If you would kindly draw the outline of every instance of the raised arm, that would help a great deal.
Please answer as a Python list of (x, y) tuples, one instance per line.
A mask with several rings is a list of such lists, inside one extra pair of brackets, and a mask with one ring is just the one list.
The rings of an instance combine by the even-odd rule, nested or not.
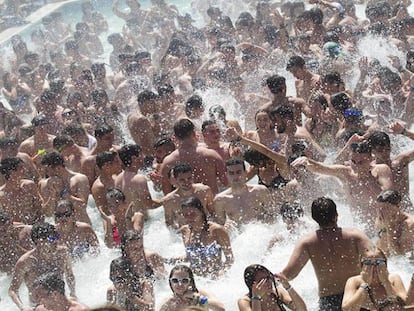
[(295, 247), (286, 266), (282, 271), (281, 273), (280, 273), (282, 277), (286, 278), (287, 280), (291, 280), (295, 278), (300, 272), (306, 264), (310, 258), (306, 246), (304, 238), (303, 238), (297, 242)]

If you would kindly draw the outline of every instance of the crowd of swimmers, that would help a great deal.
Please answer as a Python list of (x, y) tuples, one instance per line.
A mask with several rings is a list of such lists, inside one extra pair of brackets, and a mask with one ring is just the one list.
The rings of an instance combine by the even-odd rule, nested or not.
[[(81, 1), (82, 18), (72, 28), (58, 11), (44, 18), (27, 40), (16, 34), (10, 39), (11, 51), (0, 65), (2, 102), (0, 106), (0, 270), (10, 281), (9, 296), (20, 310), (54, 311), (90, 310), (77, 299), (73, 261), (81, 266), (85, 257), (98, 256), (103, 248), (119, 249), (119, 256), (110, 262), (109, 278), (112, 283), (101, 303), (112, 304), (98, 310), (143, 310), (147, 311), (224, 310), (225, 306), (213, 289), (205, 290), (196, 285), (197, 277), (215, 280), (225, 277), (238, 260), (231, 245), (245, 225), (261, 222), (294, 237), (308, 228), (305, 219), (311, 217), (319, 227), (300, 237), (282, 271), (274, 271), (254, 261), (244, 269), (246, 292), (229, 309), (242, 311), (305, 310), (316, 297), (302, 297), (290, 283), (310, 260), (316, 274), (320, 311), (351, 310), (401, 310), (414, 303), (414, 278), (406, 280), (388, 270), (387, 261), (402, 256), (411, 257), (414, 249), (414, 209), (410, 196), (409, 164), (414, 158), (412, 123), (414, 119), (414, 18), (409, 13), (410, 0), (370, 0), (364, 5), (366, 18), (360, 18), (353, 0), (310, 0), (303, 2), (243, 1), (234, 19), (208, 1), (192, 1), (192, 10), (199, 15), (198, 22), (164, 0), (151, 0), (151, 6), (143, 9), (137, 0), (113, 0), (112, 11), (121, 22), (119, 30), (89, 1)], [(143, 246), (146, 236), (154, 209), (162, 209), (169, 235), (182, 237), (185, 254), (167, 258)], [(172, 293), (165, 301), (159, 300), (153, 284), (168, 282)], [(366, 55), (367, 46), (377, 46), (379, 41), (390, 56), (376, 58)], [(340, 228), (338, 220), (349, 208), (356, 228)], [(269, 242), (269, 251), (288, 237), (280, 235), (256, 237)], [(29, 297), (19, 295), (22, 284), (27, 285)], [(102, 220), (92, 224), (91, 208)], [(206, 98), (212, 89), (220, 96)], [(104, 38), (113, 50), (105, 51)], [(243, 284), (227, 284), (230, 289)]]

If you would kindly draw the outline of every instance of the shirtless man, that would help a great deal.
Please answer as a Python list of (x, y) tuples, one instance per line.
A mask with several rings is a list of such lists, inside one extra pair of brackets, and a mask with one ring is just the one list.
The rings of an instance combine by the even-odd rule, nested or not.
[(81, 165), (82, 161), (86, 156), (88, 152), (87, 148), (81, 147), (75, 143), (73, 139), (68, 135), (61, 135), (53, 138), (53, 146), (60, 154), (64, 159), (65, 163), (65, 167), (71, 171), (81, 173)]
[(161, 191), (162, 176), (160, 174), (160, 168), (163, 161), (165, 157), (172, 153), (176, 148), (173, 139), (168, 137), (166, 138), (161, 138), (155, 142), (154, 147), (154, 154), (153, 171), (150, 171), (148, 175), (151, 180), (156, 191)]
[(60, 154), (54, 151), (46, 154), (40, 163), (44, 166), (47, 177), (43, 179), (39, 182), (40, 192), (42, 199), (44, 212), (46, 216), (52, 216), (59, 200), (64, 199), (70, 200), (73, 204), (75, 209), (75, 217), (76, 221), (87, 222), (85, 223), (92, 224), (86, 210), (89, 193), (89, 186), (87, 177), (83, 174), (72, 172), (65, 167), (64, 160)]
[(128, 115), (127, 120), (128, 128), (133, 139), (135, 143), (142, 147), (144, 155), (153, 155), (153, 145), (160, 132), (160, 129), (157, 125), (158, 122), (156, 113), (158, 112), (156, 100), (156, 94), (150, 91), (144, 91), (139, 94), (137, 99), (138, 103), (139, 111), (132, 112)]
[(305, 60), (300, 56), (295, 55), (290, 57), (287, 63), (286, 70), (292, 73), (292, 75), (296, 78), (295, 83), (296, 92), (297, 96), (305, 100), (307, 103), (311, 97), (320, 87), (320, 76), (309, 71), (306, 67)]
[(1, 237), (0, 242), (0, 271), (7, 273), (12, 273), (16, 262), (22, 255), (34, 247), (30, 237), (31, 226), (22, 224), (21, 223), (13, 222), (10, 217), (10, 214), (3, 210), (0, 210), (0, 233)]
[(237, 225), (244, 224), (257, 220), (268, 220), (272, 215), (268, 212), (272, 202), (269, 190), (264, 185), (258, 185), (246, 184), (247, 179), (244, 161), (233, 158), (226, 161), (226, 175), (229, 182), (230, 188), (216, 195), (214, 199), (214, 205), (217, 217), (216, 216), (217, 223), (224, 225), (227, 217), (229, 221), (234, 221)]
[(326, 155), (325, 151), (322, 148), (314, 139), (305, 127), (297, 125), (294, 121), (294, 113), (291, 107), (284, 105), (271, 111), (270, 115), (273, 119), (276, 125), (277, 131), (280, 134), (285, 134), (286, 136), (285, 144), (283, 152), (288, 159), (293, 154), (292, 147), (297, 140), (305, 140), (307, 147), (304, 152), (310, 157), (315, 160), (322, 161), (325, 159)]
[(85, 174), (88, 178), (90, 187), (92, 187), (93, 183), (97, 178), (99, 174), (96, 163), (96, 155), (105, 151), (114, 150), (118, 149), (114, 144), (114, 131), (112, 127), (106, 124), (100, 124), (95, 130), (94, 135), (96, 139), (96, 144), (91, 151), (88, 157), (84, 158), (81, 165), (82, 169), (81, 173)]
[(221, 141), (221, 130), (219, 126), (216, 121), (212, 120), (207, 120), (202, 123), (202, 127), (201, 127), (204, 143), (199, 145), (204, 146), (209, 149), (215, 150), (221, 157), (223, 161), (227, 161), (230, 158), (229, 143), (225, 143)]
[(133, 144), (122, 146), (118, 153), (119, 157), (123, 163), (124, 169), (115, 179), (115, 187), (119, 188), (125, 195), (127, 204), (132, 204), (130, 211), (133, 213), (138, 211), (146, 215), (146, 209), (153, 208), (161, 205), (157, 202), (153, 201), (148, 187), (148, 183), (146, 177), (142, 174), (138, 173), (139, 169), (143, 168), (143, 162), (144, 158), (140, 146)]
[(164, 160), (160, 170), (163, 178), (162, 183), (162, 189), (164, 194), (168, 194), (172, 189), (168, 176), (168, 172), (178, 163), (187, 163), (193, 168), (194, 180), (196, 182), (202, 182), (210, 187), (214, 194), (218, 193), (218, 186), (217, 179), (218, 177), (222, 184), (226, 185), (227, 181), (225, 177), (225, 170), (224, 163), (220, 156), (217, 152), (197, 145), (197, 141), (194, 124), (189, 119), (179, 119), (174, 126), (174, 133), (179, 143), (178, 148), (168, 156)]
[(72, 268), (71, 261), (66, 249), (57, 245), (58, 236), (54, 226), (48, 223), (36, 223), (31, 230), (31, 237), (36, 247), (29, 251), (19, 258), (16, 264), (9, 290), (10, 297), (20, 310), (26, 311), (33, 310), (32, 308), (23, 303), (19, 295), (19, 288), (24, 281), (29, 291), (29, 296), (31, 303), (36, 304), (39, 302), (35, 294), (34, 281), (41, 275), (47, 272), (55, 272), (65, 277), (72, 297), (76, 297), (75, 290), (75, 280)]
[(76, 301), (65, 296), (65, 283), (61, 276), (58, 273), (50, 272), (44, 274), (40, 276), (35, 280), (34, 285), (39, 293), (40, 301), (41, 305), (38, 305), (33, 311), (87, 311), (91, 309), (82, 304)]
[(25, 172), (23, 162), (20, 158), (13, 157), (9, 158), (3, 159), (0, 166), (1, 172), (5, 179), (5, 184), (0, 187), (0, 205), (2, 209), (9, 213), (13, 220), (19, 222), (26, 224), (33, 224), (36, 222), (43, 220), (44, 214), (42, 209), (40, 197), (36, 183), (32, 180), (24, 179)]
[(288, 97), (286, 95), (286, 79), (282, 76), (274, 75), (266, 79), (266, 83), (273, 97), (271, 101), (264, 105), (260, 108), (270, 112), (276, 109), (281, 106), (286, 105), (290, 107), (294, 113), (294, 119), (295, 123), (299, 126), (301, 125), (301, 114), (302, 108), (305, 104), (305, 102), (302, 98)]
[(181, 212), (181, 204), (190, 197), (197, 197), (201, 201), (207, 215), (215, 219), (215, 213), (213, 204), (213, 194), (209, 186), (199, 183), (194, 183), (193, 169), (188, 163), (181, 163), (173, 167), (172, 172), (175, 182), (176, 189), (165, 196), (161, 202), (163, 205), (166, 225), (169, 227), (178, 229), (184, 224)]
[[(121, 241), (120, 238), (123, 234), (129, 230), (134, 230), (137, 232), (142, 233), (144, 224), (144, 214), (140, 212), (130, 213), (131, 204), (127, 203), (125, 195), (120, 189), (114, 188), (110, 188), (107, 192), (106, 197), (107, 205), (106, 207), (110, 213), (108, 216), (100, 207), (99, 211), (104, 222), (104, 237), (105, 245), (109, 248), (113, 248), (119, 245)], [(132, 214), (132, 216), (128, 215)]]
[(350, 157), (350, 165), (327, 165), (313, 160), (306, 157), (301, 157), (292, 162), (291, 166), (304, 166), (312, 172), (336, 177), (344, 184), (346, 191), (346, 198), (354, 215), (366, 224), (366, 232), (370, 235), (374, 235), (374, 226), (376, 214), (374, 203), (378, 194), (383, 190), (391, 189), (393, 185), (391, 169), (386, 164), (373, 164), (372, 161), (371, 149), (367, 142), (360, 142), (351, 145), (352, 151)]
[(297, 242), (292, 254), (286, 267), (280, 273), (290, 281), (297, 276), (310, 259), (318, 279), (319, 295), (319, 311), (340, 311), (345, 283), (349, 277), (359, 274), (361, 269), (360, 262), (360, 256), (373, 245), (363, 232), (357, 229), (349, 228), (341, 228), (337, 226), (337, 222), (338, 216), (335, 204), (330, 198), (322, 197), (315, 200), (312, 204), (312, 218), (319, 224), (319, 229), (304, 236)]
[(99, 242), (93, 228), (88, 223), (76, 221), (74, 217), (74, 207), (72, 202), (68, 200), (59, 200), (56, 206), (54, 214), (56, 225), (56, 230), (59, 234), (60, 238), (58, 243), (67, 247), (73, 259), (77, 259), (82, 257), (86, 253), (97, 254), (99, 251)]
[(119, 158), (117, 152), (113, 151), (108, 151), (100, 153), (96, 156), (96, 163), (99, 169), (100, 174), (94, 183), (91, 190), (95, 203), (96, 207), (103, 210), (107, 214), (109, 214), (107, 207), (106, 196), (108, 189), (115, 187), (115, 180), (117, 176), (121, 170), (121, 166)]
[[(413, 205), (409, 196), (409, 165), (414, 159), (414, 149), (410, 149), (400, 153), (391, 159), (391, 146), (390, 139), (387, 133), (378, 131), (376, 131), (371, 133), (368, 138), (368, 142), (371, 146), (373, 155), (374, 155), (376, 164), (385, 164), (390, 167), (392, 174), (394, 186), (393, 188), (399, 192), (402, 197), (402, 200), (400, 206), (405, 211), (413, 211)], [(394, 124), (392, 128), (395, 128), (394, 132), (400, 134), (404, 128)]]
[(381, 248), (388, 256), (393, 255), (404, 255), (407, 253), (411, 253), (411, 257), (413, 255), (414, 243), (414, 216), (401, 210), (400, 205), (402, 198), (398, 191), (392, 190), (387, 190), (380, 193), (377, 198), (378, 216), (376, 226), (377, 226), (379, 238), (376, 245)]

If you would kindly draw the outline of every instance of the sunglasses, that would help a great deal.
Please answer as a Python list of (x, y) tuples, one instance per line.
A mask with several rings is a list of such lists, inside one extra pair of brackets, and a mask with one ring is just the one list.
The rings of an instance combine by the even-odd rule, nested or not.
[(53, 243), (60, 239), (60, 235), (61, 234), (57, 233), (53, 236), (46, 237), (48, 238), (46, 239), (49, 243)]
[(362, 260), (362, 264), (368, 266), (382, 266), (386, 265), (386, 260), (382, 258), (378, 258), (376, 259), (366, 259)]
[(66, 211), (64, 212), (55, 212), (55, 218), (60, 218), (64, 217), (67, 218), (72, 216), (72, 212), (70, 211)]
[(170, 281), (173, 284), (177, 284), (179, 283), (185, 285), (185, 284), (189, 284), (191, 280), (189, 279), (191, 278), (184, 278), (180, 279), (176, 278), (171, 278)]

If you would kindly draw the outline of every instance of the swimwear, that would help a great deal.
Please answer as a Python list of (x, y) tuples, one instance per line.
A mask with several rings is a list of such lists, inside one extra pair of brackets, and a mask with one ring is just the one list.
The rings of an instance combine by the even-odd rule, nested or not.
[(320, 297), (319, 300), (319, 311), (342, 311), (342, 305), (343, 293), (335, 295)]
[(270, 184), (265, 184), (260, 177), (259, 175), (258, 178), (258, 183), (259, 185), (263, 185), (270, 190), (279, 189), (283, 188), (288, 182), (290, 181), (284, 178), (279, 174), (280, 175), (275, 176), (271, 182)]
[(121, 243), (121, 238), (118, 230), (116, 226), (113, 226), (112, 229), (113, 235), (113, 239), (116, 245), (120, 245)]
[(187, 246), (186, 249), (187, 256), (190, 262), (190, 267), (195, 268), (201, 269), (209, 265), (209, 261), (214, 260), (218, 258), (221, 258), (222, 254), (222, 250), (220, 245), (214, 242), (206, 246), (200, 245), (195, 245)]
[(86, 253), (90, 250), (90, 244), (86, 242), (82, 242), (75, 246), (71, 252), (72, 259), (73, 258), (80, 258)]

